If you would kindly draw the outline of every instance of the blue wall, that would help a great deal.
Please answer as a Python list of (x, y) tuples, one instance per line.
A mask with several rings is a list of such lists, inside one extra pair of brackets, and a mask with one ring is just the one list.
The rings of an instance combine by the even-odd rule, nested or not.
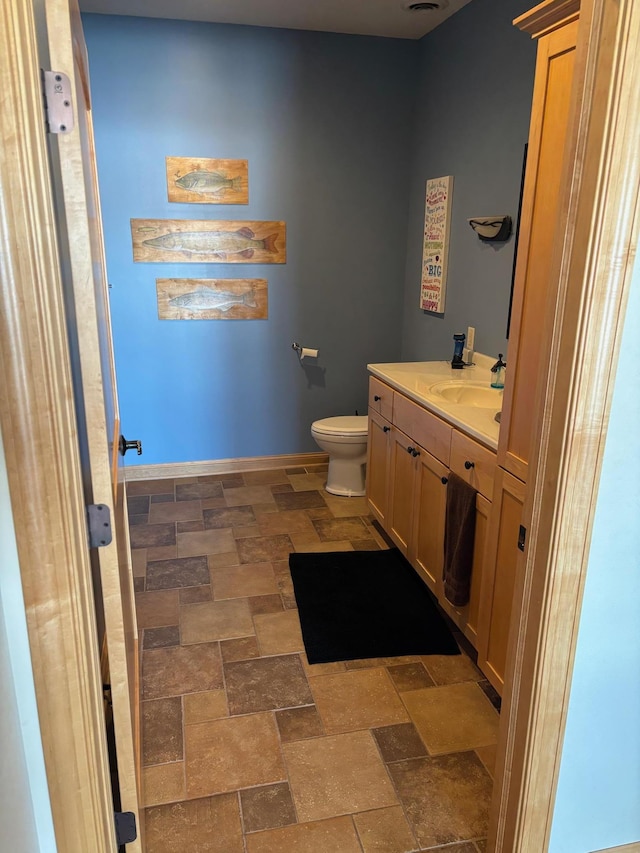
[[(451, 359), (453, 333), (476, 327), (475, 350), (492, 355), (507, 351), (505, 341), (514, 252), (514, 236), (507, 243), (483, 244), (468, 225), (469, 217), (509, 214), (516, 224), (524, 149), (528, 136), (536, 45), (512, 25), (513, 18), (534, 4), (529, 0), (507, 3), (496, 0), (474, 0), (421, 40), (420, 70), (417, 79), (417, 113), (413, 147), (402, 344), (402, 360)], [(444, 315), (428, 314), (419, 309), (425, 182), (430, 177), (454, 175), (448, 275)]]
[[(420, 42), (88, 14), (84, 19), (91, 68), (97, 153), (111, 291), (112, 318), (124, 434), (143, 438), (145, 464), (302, 452), (315, 449), (308, 425), (317, 418), (366, 410), (366, 362), (450, 358), (452, 332), (476, 326), (476, 350), (492, 354), (506, 351), (505, 335), (515, 240), (494, 247), (480, 242), (466, 222), (470, 216), (517, 212), (524, 145), (527, 137), (536, 45), (512, 26), (511, 19), (530, 4), (475, 0)], [(132, 218), (284, 219), (287, 224), (287, 265), (133, 264), (128, 220)], [(154, 279), (168, 277), (268, 277), (270, 318), (265, 321), (158, 321)], [(251, 203), (247, 206), (168, 204), (164, 160), (167, 155), (248, 158)], [(425, 179), (446, 174), (454, 175), (450, 263), (445, 317), (427, 314), (418, 308)], [(293, 340), (321, 350), (317, 365), (301, 365), (289, 347)]]
[[(417, 42), (149, 19), (88, 15), (83, 18), (90, 60), (96, 145), (111, 296), (112, 319), (123, 431), (143, 441), (145, 464), (281, 454), (318, 450), (308, 431), (313, 419), (367, 410), (367, 363), (399, 360), (409, 172), (407, 155), (411, 127)], [(129, 218), (286, 220), (287, 227), (287, 265), (133, 264)], [(267, 277), (269, 284), (269, 318), (265, 321), (158, 321), (155, 291), (155, 277)], [(248, 158), (250, 205), (168, 204), (165, 171), (165, 156)], [(290, 346), (293, 341), (321, 350), (317, 366), (302, 366)]]
[(640, 504), (640, 445), (635, 427), (640, 420), (640, 381), (634, 357), (624, 357), (633, 350), (640, 334), (640, 260), (635, 270), (625, 324), (601, 475), (578, 638), (568, 714), (549, 851), (553, 853), (581, 853), (640, 841), (640, 632), (637, 613), (640, 599), (640, 528), (637, 521)]

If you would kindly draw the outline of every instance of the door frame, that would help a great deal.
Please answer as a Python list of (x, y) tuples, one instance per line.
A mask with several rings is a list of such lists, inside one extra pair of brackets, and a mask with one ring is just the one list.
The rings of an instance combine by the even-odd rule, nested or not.
[[(571, 140), (572, 165), (562, 186), (563, 213), (554, 265), (560, 283), (548, 326), (552, 344), (547, 379), (536, 408), (537, 457), (530, 466), (536, 480), (525, 510), (530, 544), (514, 610), (491, 821), (489, 850), (542, 852), (548, 845), (590, 536), (620, 340), (638, 236), (640, 166), (631, 155), (640, 130), (640, 5), (631, 0), (584, 0), (578, 45), (584, 99), (576, 102)], [(47, 775), (57, 843), (65, 853), (115, 851), (112, 807), (79, 458), (34, 32), (33, 1), (11, 0), (0, 5), (0, 202), (1, 289), (0, 294), (0, 427), (4, 441)]]
[(531, 36), (542, 34), (580, 7), (580, 18), (572, 98), (551, 277), (558, 282), (555, 302), (550, 300), (545, 319), (543, 352), (549, 355), (535, 403), (533, 455), (529, 468), (529, 483), (523, 516), (529, 542), (521, 571), (516, 580), (490, 826), (488, 850), (546, 852), (550, 838), (593, 521), (624, 320), (640, 232), (640, 159), (637, 155), (637, 141), (640, 136), (640, 4), (635, 0), (554, 0), (523, 16)]
[(66, 853), (116, 853), (116, 841), (92, 583), (70, 363), (52, 198), (32, 2), (13, 1), (0, 4), (0, 199), (3, 207), (0, 222), (0, 375), (0, 426), (4, 444), (47, 778), (57, 846)]

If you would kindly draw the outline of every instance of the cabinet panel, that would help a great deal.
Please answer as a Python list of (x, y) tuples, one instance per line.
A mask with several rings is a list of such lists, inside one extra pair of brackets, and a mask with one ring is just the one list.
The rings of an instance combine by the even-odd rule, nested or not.
[(420, 454), (416, 457), (414, 523), (409, 559), (435, 594), (439, 596), (442, 586), (442, 577), (444, 557), (444, 528), (445, 524), (447, 467), (418, 445), (415, 450)]
[(392, 419), (393, 397), (393, 390), (387, 385), (371, 375), (369, 382), (369, 400), (368, 404), (369, 408), (381, 415), (389, 421)]
[(568, 125), (578, 23), (576, 21), (539, 39), (528, 152), (515, 279), (511, 327), (498, 456), (499, 464), (526, 483), (539, 365), (547, 360), (543, 350), (546, 306), (556, 298), (550, 274), (553, 257), (553, 244), (558, 222), (558, 201), (563, 165), (562, 153)]
[(488, 499), (492, 498), (496, 461), (496, 454), (472, 439), (453, 429), (451, 440), (450, 469)]
[(452, 430), (451, 426), (396, 391), (394, 397), (393, 416), (392, 420), (394, 424), (430, 453), (446, 465), (449, 465), (451, 434)]
[(409, 437), (392, 425), (391, 433), (389, 477), (390, 481), (389, 498), (387, 509), (387, 531), (403, 555), (408, 556), (411, 540), (413, 521), (415, 470), (415, 458), (407, 449), (415, 446)]
[(476, 521), (473, 570), (469, 604), (467, 605), (466, 619), (463, 628), (465, 635), (477, 649), (478, 626), (481, 596), (481, 586), (485, 568), (487, 537), (491, 505), (491, 502), (479, 494), (476, 500)]
[(369, 419), (366, 492), (369, 506), (375, 518), (384, 526), (386, 522), (389, 482), (389, 462), (391, 442), (390, 437), (391, 427), (390, 422), (370, 408), (369, 413)]
[(519, 533), (526, 487), (523, 483), (502, 469), (497, 468), (493, 503), (488, 532), (485, 569), (482, 583), (478, 632), (478, 664), (496, 690), (501, 693), (504, 682), (505, 667), (516, 574), (521, 569), (523, 554), (518, 548)]

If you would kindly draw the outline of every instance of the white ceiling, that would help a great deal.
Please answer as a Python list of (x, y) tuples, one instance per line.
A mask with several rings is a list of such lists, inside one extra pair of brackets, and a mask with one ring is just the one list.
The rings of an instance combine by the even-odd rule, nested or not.
[(403, 8), (410, 0), (80, 0), (80, 7), (83, 12), (199, 21), (342, 33), (412, 39), (420, 38), (471, 0), (433, 0), (440, 3), (441, 8), (434, 11), (408, 11)]

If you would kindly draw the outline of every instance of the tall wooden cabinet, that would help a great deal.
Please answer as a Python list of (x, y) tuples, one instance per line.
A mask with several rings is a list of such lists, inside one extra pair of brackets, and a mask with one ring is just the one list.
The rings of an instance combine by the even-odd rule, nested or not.
[(498, 453), (498, 465), (488, 532), (486, 563), (481, 600), (478, 649), (478, 663), (498, 692), (503, 688), (507, 645), (516, 573), (522, 569), (523, 552), (517, 545), (522, 544), (521, 515), (526, 490), (538, 376), (548, 354), (544, 350), (546, 307), (555, 297), (554, 283), (550, 277), (553, 244), (558, 224), (558, 198), (563, 168), (563, 154), (568, 127), (578, 25), (579, 1), (548, 0), (517, 19), (514, 24), (538, 40), (536, 67), (515, 279), (509, 346)]

